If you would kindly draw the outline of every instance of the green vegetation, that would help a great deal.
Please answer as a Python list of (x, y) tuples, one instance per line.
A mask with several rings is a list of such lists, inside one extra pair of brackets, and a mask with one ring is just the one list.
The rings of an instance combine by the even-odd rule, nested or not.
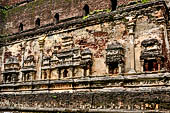
[(142, 3), (146, 3), (150, 1), (151, 0), (142, 0)]
[(73, 0), (64, 0), (67, 2), (71, 2)]
[(57, 98), (57, 96), (52, 96), (53, 98)]
[(94, 10), (92, 13), (91, 11), (89, 15), (98, 14), (96, 13), (105, 12), (111, 12), (111, 10), (109, 9), (104, 9), (100, 10)]
[(0, 14), (2, 18), (3, 23), (6, 19), (7, 14), (7, 10), (3, 9), (0, 9)]
[(6, 39), (7, 41), (7, 36), (0, 34), (0, 44), (5, 43)]
[(86, 16), (84, 16), (83, 19), (84, 20), (88, 18), (90, 16), (88, 15)]
[(86, 19), (92, 15), (97, 14), (103, 12), (107, 12), (108, 13), (112, 11), (109, 9), (102, 9), (100, 10), (95, 10), (91, 12), (86, 16), (83, 17), (83, 20)]
[(125, 18), (122, 18), (122, 21), (126, 23), (127, 22), (129, 21)]

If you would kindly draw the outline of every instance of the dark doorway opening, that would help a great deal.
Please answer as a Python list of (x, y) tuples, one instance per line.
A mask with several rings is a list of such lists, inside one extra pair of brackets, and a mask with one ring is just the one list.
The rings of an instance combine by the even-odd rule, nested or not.
[(89, 6), (86, 4), (83, 9), (84, 11), (84, 16), (87, 16), (89, 13)]
[(149, 60), (144, 60), (144, 71), (157, 71), (158, 69), (158, 64), (156, 60), (157, 59), (153, 59)]
[(112, 63), (109, 63), (109, 74), (117, 74), (118, 72), (118, 63), (116, 62)]
[(23, 31), (23, 24), (21, 22), (19, 26), (19, 31)]
[(67, 77), (68, 76), (68, 72), (66, 68), (63, 73), (63, 77)]
[(40, 26), (40, 18), (37, 18), (35, 22), (35, 26), (38, 27), (36, 26)]
[(84, 77), (87, 76), (87, 66), (86, 66), (82, 69), (84, 69), (84, 75), (83, 73)]
[(44, 79), (47, 79), (47, 73), (48, 72), (44, 71)]
[(117, 6), (117, 0), (111, 0), (111, 7), (112, 11), (116, 10)]
[(55, 18), (55, 22), (58, 23), (59, 23), (59, 14), (57, 12), (54, 17)]

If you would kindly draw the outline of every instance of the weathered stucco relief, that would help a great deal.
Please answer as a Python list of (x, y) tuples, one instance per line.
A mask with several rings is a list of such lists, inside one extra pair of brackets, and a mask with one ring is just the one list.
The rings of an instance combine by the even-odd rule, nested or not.
[[(39, 5), (36, 9), (43, 6), (44, 10), (35, 12), (32, 17), (23, 18), (16, 15), (13, 22), (13, 15), (9, 19), (9, 28), (8, 32), (14, 33), (18, 29), (18, 24), (23, 20), (23, 24), (28, 26), (18, 33), (9, 35), (4, 38), (4, 43), (1, 63), (2, 62), (0, 88), (0, 110), (40, 112), (42, 111), (51, 112), (139, 112), (163, 112), (170, 109), (169, 104), (170, 91), (169, 93), (170, 80), (169, 67), (170, 69), (169, 46), (170, 32), (168, 23), (169, 19), (168, 9), (164, 1), (157, 0), (152, 2), (141, 1), (133, 1), (124, 7), (120, 7), (115, 11), (105, 10), (94, 10), (106, 7), (110, 8), (109, 3), (118, 1), (112, 0), (105, 5), (106, 1), (98, 0), (72, 1), (76, 2), (72, 7), (82, 1), (82, 5), (71, 8), (71, 12), (64, 13), (71, 7), (67, 7), (62, 13), (60, 22), (47, 15), (54, 15), (61, 8), (56, 8), (57, 1), (53, 4), (51, 2), (55, 0), (45, 1), (50, 4)], [(83, 7), (87, 2), (91, 11), (95, 11), (88, 15), (83, 17), (77, 17), (83, 13), (74, 8)], [(35, 18), (41, 18), (40, 26), (34, 26)], [(125, 0), (119, 0), (118, 4), (124, 4)], [(67, 17), (71, 17), (76, 16), (67, 20), (62, 20)], [(22, 14), (26, 17), (31, 14)], [(50, 9), (46, 10), (51, 5), (52, 11)], [(100, 2), (99, 7), (95, 4)], [(40, 0), (38, 0), (30, 3), (35, 3)], [(57, 21), (55, 24), (51, 21)], [(60, 2), (65, 3), (65, 0)], [(64, 4), (61, 4), (62, 9)], [(44, 14), (39, 16), (40, 13)], [(11, 21), (14, 25), (10, 24)]]
[[(134, 25), (135, 30), (131, 32), (131, 25), (126, 24), (125, 20), (114, 22), (108, 22), (79, 29), (77, 30), (65, 33), (55, 33), (42, 39), (40, 44), (39, 39), (22, 42), (22, 44), (14, 44), (12, 47), (8, 46), (5, 48), (10, 48), (14, 56), (20, 55), (20, 61), (23, 57), (23, 68), (21, 62), (20, 65), (22, 74), (21, 77), (23, 81), (27, 80), (50, 79), (58, 79), (79, 77), (92, 76), (98, 76), (118, 74), (124, 73), (128, 73), (133, 68), (132, 59), (134, 62), (134, 70), (138, 73), (146, 71), (150, 71), (143, 68), (145, 64), (141, 64), (145, 61), (141, 59), (141, 55), (144, 48), (142, 45), (143, 40), (147, 40), (154, 39), (158, 41), (160, 48), (162, 50), (163, 44), (164, 39), (162, 34), (163, 32), (161, 27), (155, 23), (148, 21), (150, 20), (148, 16), (144, 16), (136, 19)], [(135, 55), (133, 59), (131, 49), (135, 49), (134, 53)], [(134, 31), (136, 36), (132, 39), (131, 35)], [(131, 24), (131, 17), (127, 17), (128, 20)], [(133, 42), (134, 40), (134, 46), (135, 47), (131, 46)], [(18, 52), (21, 51), (22, 55)], [(149, 70), (152, 71), (157, 71), (155, 70)], [(161, 55), (163, 55), (161, 51)]]
[(29, 81), (33, 80), (38, 79), (38, 78), (37, 74), (38, 75), (37, 71), (39, 66), (39, 53), (40, 55), (38, 41), (36, 40), (30, 40), (32, 41), (28, 41), (22, 44), (23, 54), (23, 66), (21, 72), (22, 70), (22, 80), (25, 81)]
[(8, 82), (15, 81), (15, 82), (19, 80), (20, 79), (19, 76), (19, 71), (21, 68), (21, 61), (22, 57), (20, 53), (21, 52), (19, 44), (14, 44), (16, 45), (11, 45), (7, 47), (4, 47), (4, 56), (2, 60), (4, 61), (2, 61), (4, 64), (2, 69), (3, 78), (4, 82)]
[[(11, 45), (4, 47), (4, 52), (5, 56), (3, 60), (4, 60), (4, 68), (3, 72), (4, 72), (3, 76), (5, 79), (4, 83), (5, 82), (8, 78), (7, 76), (11, 76), (13, 78), (9, 78), (9, 80), (10, 79), (14, 78), (12, 76), (12, 75), (4, 74), (9, 72), (7, 71), (10, 71), (10, 73), (17, 73), (17, 79), (15, 80), (10, 80), (10, 82), (25, 81), (30, 81), (36, 79), (37, 79), (37, 77), (36, 72), (38, 68), (37, 68), (39, 64), (38, 65), (39, 55), (39, 46), (36, 40), (32, 41), (25, 41), (21, 43), (16, 43), (18, 44)], [(17, 67), (17, 71), (15, 70)], [(9, 69), (6, 69), (7, 68)]]
[(162, 31), (162, 28), (161, 28), (157, 25), (153, 23), (149, 23), (148, 21), (148, 17), (143, 17), (145, 18), (141, 18), (137, 20), (136, 25), (136, 40), (135, 38), (136, 46), (135, 50), (136, 62), (136, 69), (139, 73), (141, 71), (142, 73), (141, 66), (143, 66), (139, 63), (141, 63), (140, 60), (141, 52), (143, 48), (142, 47), (142, 41), (147, 40), (149, 41), (151, 39), (157, 39), (159, 42), (162, 50), (163, 45), (163, 41), (164, 37), (163, 39), (162, 34), (165, 31)]
[[(57, 49), (59, 53), (59, 51), (64, 51), (64, 49), (76, 48), (81, 49), (78, 51), (82, 52), (88, 50), (91, 52), (92, 52), (92, 57), (93, 63), (91, 64), (92, 66), (91, 75), (98, 76), (106, 74), (108, 74), (107, 69), (108, 68), (106, 62), (106, 53), (107, 45), (111, 44), (117, 40), (119, 40), (115, 42), (122, 43), (122, 45), (125, 45), (125, 41), (123, 40), (125, 36), (124, 37), (125, 29), (125, 25), (122, 24), (122, 23), (115, 26), (116, 27), (112, 26), (112, 23), (104, 23), (104, 24), (87, 27), (79, 30), (74, 31), (69, 33), (65, 33), (61, 35), (59, 35), (49, 36), (54, 39), (50, 39), (50, 41), (46, 41), (49, 39), (46, 39), (44, 49), (45, 47), (44, 53), (47, 53), (48, 50), (49, 54), (53, 54), (54, 56), (53, 52), (51, 53), (49, 52), (55, 50), (57, 53)], [(65, 47), (64, 43), (66, 42), (62, 39), (66, 37), (72, 37), (72, 42), (66, 41), (68, 44), (68, 45), (71, 43), (73, 44), (69, 47)], [(52, 44), (53, 42), (53, 47), (50, 48), (57, 48), (53, 50), (51, 50), (45, 45), (49, 45), (46, 43)], [(80, 73), (76, 75), (78, 76), (82, 75), (80, 71), (77, 72)]]

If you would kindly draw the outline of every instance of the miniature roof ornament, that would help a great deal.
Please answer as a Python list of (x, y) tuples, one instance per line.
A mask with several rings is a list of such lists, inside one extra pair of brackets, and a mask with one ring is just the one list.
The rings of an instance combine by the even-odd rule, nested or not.
[(143, 40), (141, 44), (144, 48), (145, 46), (145, 48), (142, 52), (141, 50), (141, 54), (140, 59), (155, 58), (163, 58), (162, 52), (160, 48), (160, 44), (158, 40), (154, 38), (148, 38), (150, 39)]
[(44, 44), (46, 37), (46, 35), (44, 35), (38, 39), (39, 44), (41, 52), (43, 50)]
[(113, 42), (107, 46), (107, 50), (118, 49), (123, 49), (123, 47), (119, 42), (115, 41)]
[(92, 53), (89, 48), (84, 49), (81, 53), (83, 55), (91, 55)]
[(11, 57), (7, 58), (6, 63), (18, 63), (18, 61), (16, 57), (10, 56)]
[(147, 39), (142, 41), (141, 45), (145, 47), (151, 46), (154, 45), (159, 45), (159, 41), (157, 39), (151, 38), (152, 39)]
[(28, 56), (26, 60), (29, 61), (34, 61), (34, 57), (35, 56), (31, 55), (29, 56)]
[(124, 62), (124, 49), (122, 45), (123, 44), (118, 43), (120, 42), (115, 41), (113, 42), (112, 43), (107, 45), (107, 47), (106, 52), (107, 50), (106, 57), (106, 62), (107, 64), (115, 62), (121, 63)]

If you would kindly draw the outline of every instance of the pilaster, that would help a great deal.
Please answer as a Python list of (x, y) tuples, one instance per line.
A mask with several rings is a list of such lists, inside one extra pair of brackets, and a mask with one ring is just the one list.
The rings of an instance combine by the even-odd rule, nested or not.
[(39, 79), (42, 79), (42, 71), (41, 73), (42, 69), (43, 55), (44, 44), (46, 36), (43, 36), (38, 39), (40, 52), (39, 66), (38, 71), (39, 71), (38, 76)]
[(130, 63), (130, 69), (128, 73), (136, 73), (135, 66), (135, 45), (134, 47), (135, 35), (134, 37), (135, 33), (134, 35), (135, 21), (137, 21), (133, 18), (135, 17), (130, 17), (126, 18), (129, 19), (128, 30), (129, 28), (129, 36), (130, 48), (130, 52), (129, 57), (131, 62)]

